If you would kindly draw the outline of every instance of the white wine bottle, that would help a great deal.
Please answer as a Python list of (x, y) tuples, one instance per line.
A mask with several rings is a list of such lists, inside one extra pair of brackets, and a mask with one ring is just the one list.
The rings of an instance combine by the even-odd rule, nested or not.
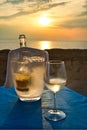
[(24, 34), (20, 34), (19, 36), (20, 44), (20, 49), (22, 47), (26, 47), (26, 36)]

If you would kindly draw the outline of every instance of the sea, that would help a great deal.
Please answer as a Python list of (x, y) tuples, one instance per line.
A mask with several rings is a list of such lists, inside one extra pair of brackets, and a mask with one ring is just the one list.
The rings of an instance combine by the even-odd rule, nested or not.
[[(31, 40), (27, 40), (26, 43), (27, 43), (27, 47), (35, 48), (44, 50), (45, 49), (51, 49), (55, 48), (66, 49), (87, 49), (87, 41), (39, 41)], [(9, 39), (5, 40), (2, 40), (4, 39), (0, 40), (0, 50), (6, 49), (10, 49), (11, 50), (16, 49), (20, 47), (19, 40), (11, 40), (13, 39), (7, 40)]]

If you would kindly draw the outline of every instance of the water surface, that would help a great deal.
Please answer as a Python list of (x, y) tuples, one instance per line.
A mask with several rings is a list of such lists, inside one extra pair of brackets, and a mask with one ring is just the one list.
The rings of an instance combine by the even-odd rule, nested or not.
[[(58, 48), (65, 49), (87, 49), (87, 41), (31, 41), (27, 40), (27, 46), (29, 47), (41, 49), (43, 50), (46, 49)], [(20, 47), (19, 42), (19, 40), (0, 40), (0, 50), (5, 49), (15, 49)]]

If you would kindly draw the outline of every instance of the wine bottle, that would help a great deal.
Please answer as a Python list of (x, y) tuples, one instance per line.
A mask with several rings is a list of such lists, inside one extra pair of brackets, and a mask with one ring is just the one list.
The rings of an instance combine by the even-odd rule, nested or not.
[(20, 34), (19, 36), (20, 44), (20, 49), (22, 47), (26, 47), (26, 36), (24, 34)]

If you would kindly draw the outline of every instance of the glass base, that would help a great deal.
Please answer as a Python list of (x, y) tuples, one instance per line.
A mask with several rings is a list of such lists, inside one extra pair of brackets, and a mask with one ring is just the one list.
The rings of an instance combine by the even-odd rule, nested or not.
[(20, 100), (24, 102), (34, 102), (39, 100), (40, 98), (41, 97), (33, 98), (27, 98), (19, 97)]
[(59, 121), (65, 118), (66, 116), (66, 115), (63, 111), (57, 110), (49, 110), (49, 111), (45, 113), (45, 118), (49, 120), (55, 121)]

